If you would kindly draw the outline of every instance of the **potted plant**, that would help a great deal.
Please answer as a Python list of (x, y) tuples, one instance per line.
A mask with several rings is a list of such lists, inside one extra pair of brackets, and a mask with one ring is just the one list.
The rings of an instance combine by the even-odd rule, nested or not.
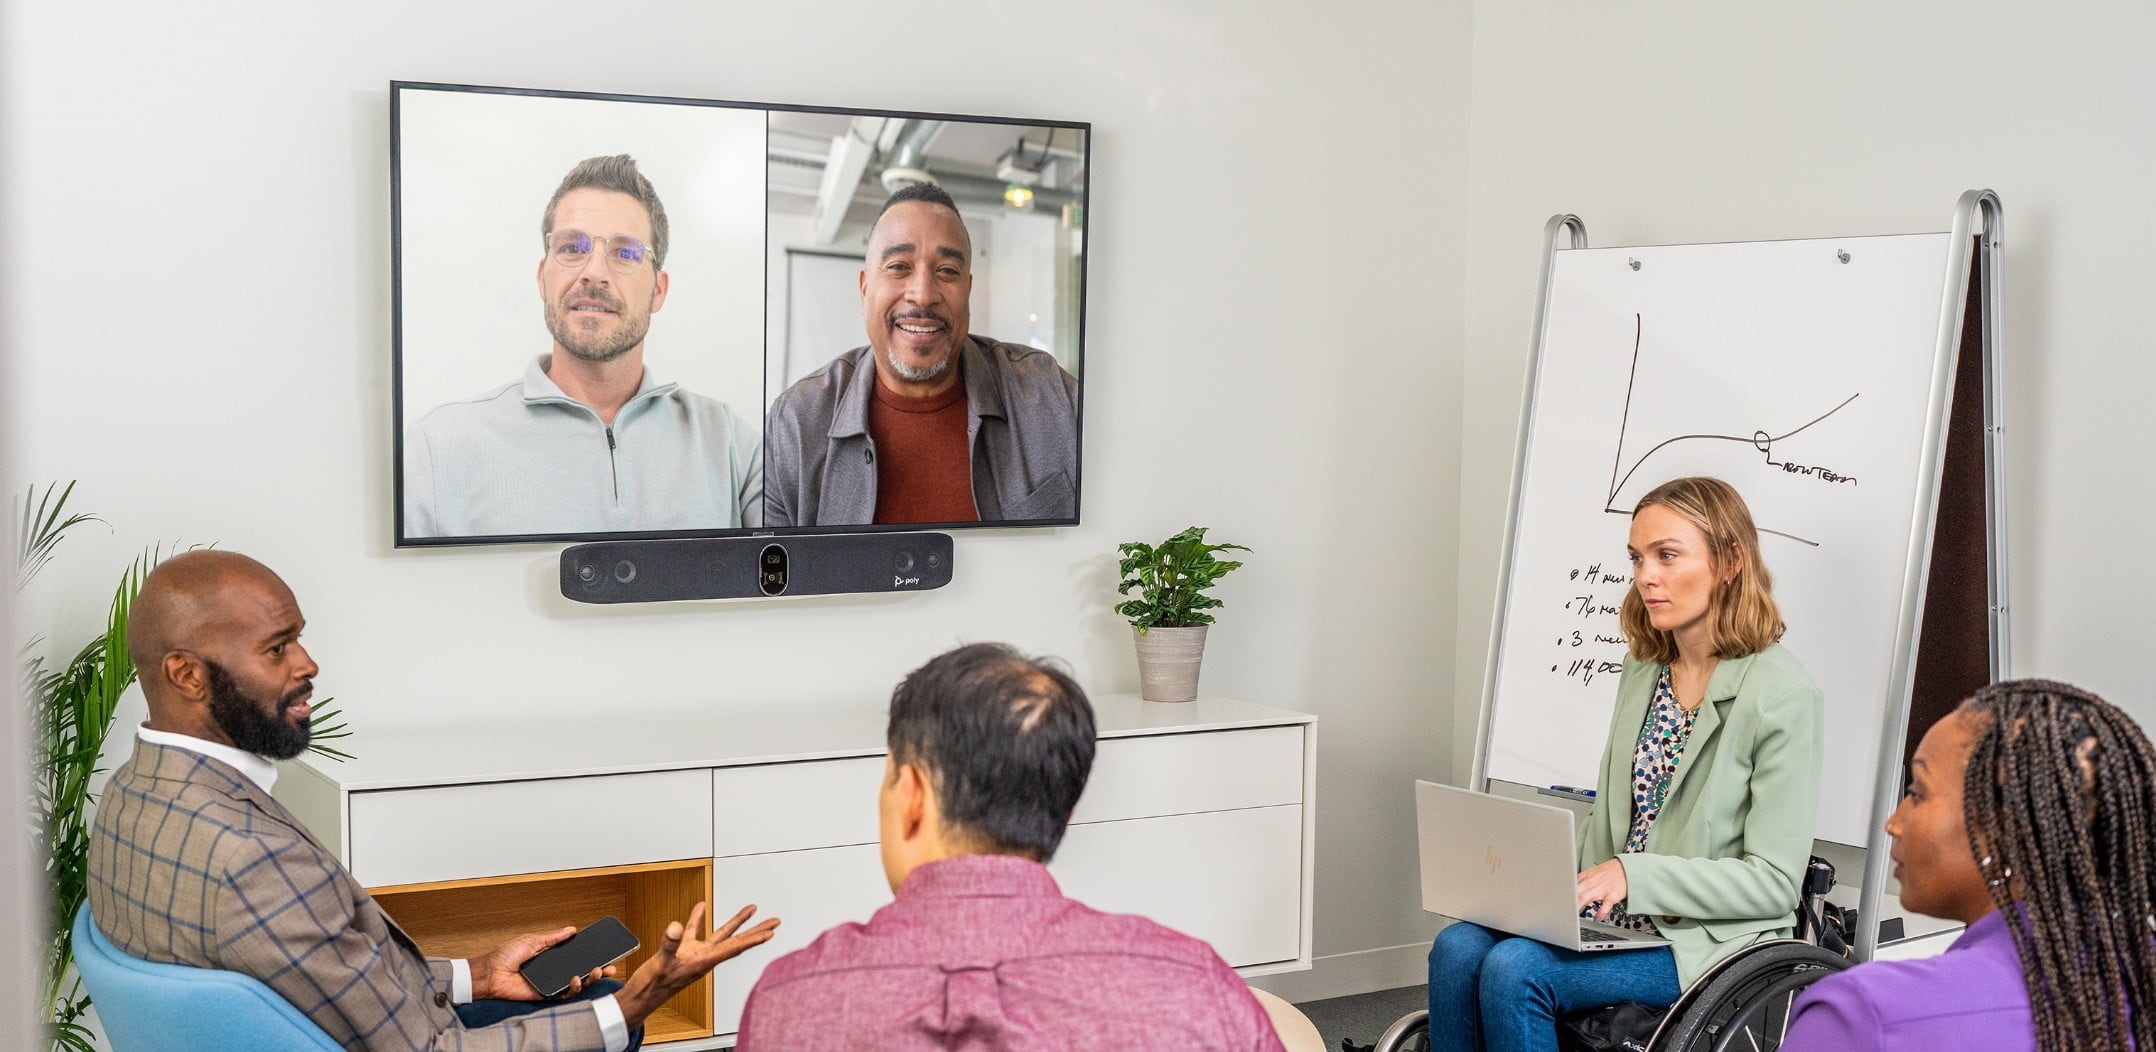
[[(37, 745), (34, 799), (30, 827), (45, 856), (45, 874), (53, 890), (53, 928), (45, 949), (40, 979), (44, 1015), (55, 1052), (95, 1052), (98, 1046), (83, 1018), (91, 1002), (72, 969), (72, 919), (86, 897), (88, 845), (94, 798), (89, 790), (121, 696), (137, 677), (125, 642), (128, 611), (144, 578), (161, 558), (157, 551), (145, 551), (123, 572), (100, 631), (63, 663), (54, 666), (36, 652), (42, 640), (30, 639), (19, 656), (24, 696), (31, 713), (30, 732)], [(72, 484), (55, 494), (56, 484), (26, 494), (16, 522), (18, 592), (38, 573), (68, 530), (96, 517), (63, 512)], [(342, 758), (350, 757), (318, 742), (350, 735), (334, 709), (322, 708), (315, 713), (315, 752)]]
[(1117, 594), (1127, 595), (1136, 588), (1139, 596), (1116, 605), (1115, 611), (1131, 621), (1141, 677), (1141, 697), (1146, 701), (1183, 702), (1195, 700), (1207, 628), (1215, 618), (1205, 611), (1222, 607), (1222, 600), (1204, 593), (1222, 577), (1244, 565), (1239, 561), (1218, 559), (1216, 552), (1251, 550), (1238, 544), (1206, 544), (1204, 527), (1189, 527), (1157, 545), (1134, 542), (1119, 545), (1121, 582)]

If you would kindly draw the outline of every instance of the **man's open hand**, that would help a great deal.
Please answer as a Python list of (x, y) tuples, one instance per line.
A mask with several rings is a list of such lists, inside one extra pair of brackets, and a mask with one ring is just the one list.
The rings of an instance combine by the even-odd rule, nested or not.
[(706, 936), (699, 934), (706, 919), (707, 904), (699, 901), (693, 909), (686, 924), (670, 921), (656, 953), (635, 970), (615, 997), (628, 1026), (639, 1025), (662, 1004), (710, 971), (718, 964), (770, 939), (780, 922), (777, 918), (767, 919), (745, 931), (741, 927), (755, 914), (756, 906), (748, 905)]

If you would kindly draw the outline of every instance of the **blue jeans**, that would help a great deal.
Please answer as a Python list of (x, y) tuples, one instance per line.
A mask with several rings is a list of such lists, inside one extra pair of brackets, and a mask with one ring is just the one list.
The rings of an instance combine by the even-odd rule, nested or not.
[[(561, 1004), (595, 1000), (620, 990), (624, 983), (611, 979), (603, 979), (588, 986), (576, 996), (559, 1000), (528, 1002), (488, 999), (455, 1006), (455, 1011), (466, 1029), (484, 1028), (518, 1016), (525, 1015)], [(638, 1052), (644, 1035), (643, 1025), (630, 1026), (627, 1052)]]
[(1440, 931), (1429, 957), (1429, 1047), (1432, 1052), (1546, 1052), (1557, 1049), (1556, 1017), (1629, 1000), (1651, 1005), (1672, 1004), (1680, 994), (1673, 959), (1668, 948), (1581, 953), (1497, 932), (1466, 922), (1456, 922)]

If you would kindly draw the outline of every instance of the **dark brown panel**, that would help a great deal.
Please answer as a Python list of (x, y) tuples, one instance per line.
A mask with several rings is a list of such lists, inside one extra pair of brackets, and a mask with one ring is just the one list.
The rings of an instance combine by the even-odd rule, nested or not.
[(1917, 656), (1906, 743), (1902, 759), (1905, 768), (1924, 732), (1990, 679), (1989, 590), (1984, 427), (1984, 359), (1981, 290), (1984, 256), (1974, 247), (1946, 439), (1935, 530)]

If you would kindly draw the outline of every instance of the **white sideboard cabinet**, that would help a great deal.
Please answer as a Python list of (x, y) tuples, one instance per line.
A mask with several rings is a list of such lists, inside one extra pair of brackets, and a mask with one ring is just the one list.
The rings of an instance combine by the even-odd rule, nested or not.
[[(359, 758), (343, 763), (311, 756), (285, 763), (275, 794), (326, 843), (430, 954), (467, 957), (517, 933), (618, 915), (644, 944), (624, 965), (634, 967), (656, 944), (665, 924), (705, 899), (722, 918), (748, 902), (783, 922), (773, 941), (723, 965), (647, 1022), (647, 1043), (678, 1052), (730, 1046), (745, 999), (766, 964), (840, 922), (864, 920), (890, 899), (877, 848), (876, 796), (884, 765), (885, 709), (806, 708), (572, 727), (514, 727), (477, 733), (368, 734), (347, 743)], [(1306, 714), (1218, 698), (1169, 705), (1110, 695), (1094, 699), (1100, 742), (1091, 778), (1051, 869), (1066, 893), (1104, 911), (1141, 914), (1208, 941), (1246, 976), (1301, 969), (1311, 964), (1315, 719)]]

